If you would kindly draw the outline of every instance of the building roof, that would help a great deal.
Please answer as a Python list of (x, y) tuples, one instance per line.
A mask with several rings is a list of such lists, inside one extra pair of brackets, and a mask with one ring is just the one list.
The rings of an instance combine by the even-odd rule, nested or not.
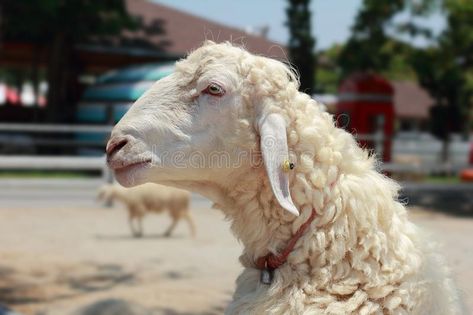
[(183, 56), (194, 49), (198, 47), (207, 39), (218, 42), (229, 41), (239, 45), (244, 45), (250, 52), (278, 59), (286, 59), (286, 51), (284, 46), (260, 36), (251, 35), (246, 33), (242, 30), (224, 25), (184, 12), (147, 0), (126, 0), (127, 7), (130, 14), (138, 17), (147, 29), (134, 32), (128, 32), (123, 35), (128, 38), (135, 44), (138, 43), (149, 46), (149, 48), (160, 50), (171, 55)]
[[(242, 30), (214, 22), (147, 0), (125, 0), (128, 12), (137, 18), (141, 25), (137, 31), (124, 31), (120, 36), (112, 36), (94, 37), (83, 43), (76, 45), (79, 55), (79, 59), (86, 72), (95, 73), (101, 73), (110, 69), (118, 68), (132, 64), (138, 64), (162, 61), (172, 61), (180, 58), (198, 47), (207, 39), (218, 42), (229, 41), (245, 47), (250, 51), (257, 54), (282, 60), (287, 60), (285, 47), (262, 36), (258, 36), (246, 33)], [(39, 50), (31, 43), (25, 42), (11, 41), (2, 43), (0, 65), (5, 65), (19, 67), (31, 67), (31, 60), (36, 59), (40, 67), (47, 65), (49, 51), (47, 45)]]
[(434, 100), (429, 94), (429, 93), (416, 83), (411, 81), (395, 81), (391, 82), (395, 91), (394, 95), (395, 113), (398, 118), (403, 118), (426, 119), (429, 117), (429, 109), (434, 104)]

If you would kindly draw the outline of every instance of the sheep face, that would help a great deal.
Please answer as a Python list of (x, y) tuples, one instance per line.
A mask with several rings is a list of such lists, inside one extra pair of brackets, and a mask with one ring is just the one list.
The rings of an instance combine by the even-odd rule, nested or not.
[(171, 75), (155, 83), (130, 109), (114, 129), (107, 147), (108, 163), (115, 172), (117, 180), (124, 186), (131, 186), (149, 182), (159, 182), (190, 189), (197, 183), (215, 184), (219, 186), (232, 186), (232, 179), (251, 169), (260, 167), (260, 147), (269, 179), (276, 197), (284, 208), (297, 213), (290, 199), (287, 175), (281, 174), (280, 167), (283, 159), (288, 159), (285, 120), (277, 112), (282, 110), (280, 105), (275, 105), (274, 94), (278, 89), (287, 88), (297, 89), (293, 74), (281, 63), (270, 59), (254, 56), (243, 50), (228, 44), (208, 43), (176, 64), (176, 71)]

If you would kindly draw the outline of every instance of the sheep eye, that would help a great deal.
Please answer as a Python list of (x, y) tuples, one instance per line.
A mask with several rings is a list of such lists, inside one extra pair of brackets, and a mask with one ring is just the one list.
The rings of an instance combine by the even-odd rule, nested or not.
[(215, 83), (212, 83), (207, 86), (207, 88), (202, 92), (208, 94), (215, 96), (222, 96), (225, 94), (225, 90), (219, 85)]

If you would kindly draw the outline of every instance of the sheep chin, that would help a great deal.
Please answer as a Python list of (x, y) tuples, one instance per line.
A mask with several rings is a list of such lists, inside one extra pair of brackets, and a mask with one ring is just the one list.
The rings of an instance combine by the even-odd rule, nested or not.
[(127, 187), (131, 187), (143, 184), (149, 181), (146, 179), (148, 171), (150, 167), (150, 163), (146, 161), (143, 162), (133, 163), (127, 166), (115, 170), (115, 178), (122, 186)]

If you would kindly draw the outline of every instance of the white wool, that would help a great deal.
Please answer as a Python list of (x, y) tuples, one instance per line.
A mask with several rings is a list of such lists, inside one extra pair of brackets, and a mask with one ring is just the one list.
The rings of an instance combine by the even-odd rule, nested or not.
[[(177, 63), (176, 74), (159, 82), (138, 102), (115, 128), (113, 136), (120, 137), (133, 135), (134, 146), (126, 147), (123, 154), (151, 154), (137, 149), (143, 146), (166, 152), (190, 148), (200, 151), (205, 156), (215, 151), (251, 153), (237, 168), (175, 168), (166, 164), (160, 169), (148, 168), (130, 180), (123, 176), (123, 182), (130, 183), (136, 180), (160, 182), (196, 191), (207, 196), (215, 202), (214, 207), (222, 210), (231, 223), (231, 229), (244, 246), (240, 261), (245, 269), (237, 280), (237, 289), (225, 314), (419, 314), (438, 315), (461, 314), (458, 296), (446, 271), (445, 263), (439, 259), (427, 238), (408, 220), (406, 210), (396, 197), (399, 187), (395, 182), (376, 171), (373, 158), (359, 146), (351, 134), (335, 126), (333, 117), (324, 111), (322, 106), (305, 94), (298, 91), (298, 78), (290, 68), (280, 62), (251, 54), (228, 43), (218, 44), (207, 42), (204, 46), (191, 53), (187, 58)], [(263, 164), (248, 161), (261, 161), (261, 156), (253, 153), (260, 148), (257, 119), (262, 113), (278, 113), (286, 123), (290, 159), (297, 166), (289, 174), (291, 196), (300, 214), (299, 218), (281, 208), (273, 193)], [(260, 271), (255, 268), (255, 260), (267, 254), (280, 252), (299, 228), (310, 216), (314, 209), (317, 216), (296, 244), (286, 263), (275, 271), (273, 283), (268, 285), (260, 284)], [(228, 94), (217, 99), (198, 92), (213, 80), (223, 82)], [(169, 124), (165, 117), (171, 116), (177, 119)]]

